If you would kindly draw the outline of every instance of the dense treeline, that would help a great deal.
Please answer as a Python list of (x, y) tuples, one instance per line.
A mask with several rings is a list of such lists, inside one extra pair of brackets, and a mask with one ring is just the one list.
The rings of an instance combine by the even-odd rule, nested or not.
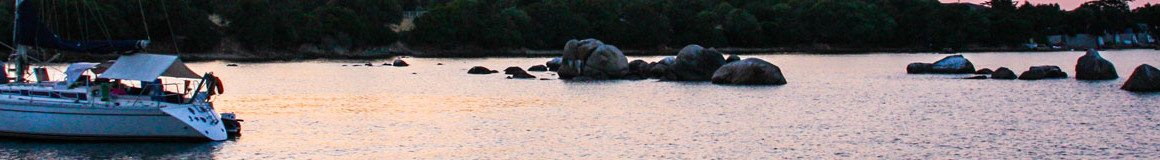
[(1155, 27), (1158, 7), (1149, 5), (1130, 11), (1126, 0), (1103, 0), (1091, 1), (1071, 11), (1065, 11), (1056, 4), (1017, 4), (1010, 0), (994, 0), (984, 5), (960, 4), (944, 4), (934, 0), (539, 0), (456, 0), (433, 8), (414, 22), (419, 27), (407, 35), (408, 42), (445, 48), (522, 48), (545, 49), (558, 48), (563, 41), (576, 38), (595, 38), (627, 48), (647, 49), (652, 48), (679, 47), (688, 44), (699, 44), (717, 47), (766, 47), (812, 45), (823, 44), (832, 46), (862, 48), (887, 47), (934, 48), (975, 46), (1012, 46), (1027, 43), (1032, 39), (1043, 44), (1047, 35), (1116, 33), (1131, 29), (1137, 31), (1150, 28), (1155, 33), (1156, 27), (1141, 28), (1136, 23), (1147, 23)]
[[(44, 21), (64, 39), (80, 40), (127, 39), (151, 39), (155, 43), (149, 48), (170, 52), (209, 52), (222, 46), (224, 40), (234, 40), (242, 49), (259, 50), (291, 51), (310, 46), (325, 50), (332, 48), (360, 48), (391, 45), (396, 42), (399, 36), (391, 29), (390, 24), (398, 24), (402, 18), (402, 6), (395, 0), (338, 0), (328, 1), (306, 0), (34, 0), (30, 0), (24, 5), (35, 5), (42, 13)], [(7, 16), (0, 16), (5, 25), (0, 25), (0, 30), (11, 31), (14, 4), (10, 1), (0, 4), (0, 13)], [(0, 37), (11, 37), (11, 32), (0, 32)], [(5, 44), (11, 44), (11, 39), (5, 39)]]
[[(978, 46), (1013, 46), (1033, 40), (1044, 44), (1046, 35), (1067, 34), (1098, 34), (1145, 30), (1160, 34), (1160, 6), (1148, 5), (1131, 10), (1125, 0), (1095, 0), (1073, 9), (1064, 9), (1055, 4), (1018, 4), (1010, 0), (993, 0), (983, 5), (963, 4), (943, 4), (936, 0), (329, 0), (325, 1), (311, 0), (39, 0), (32, 3), (41, 9), (48, 24), (65, 39), (152, 39), (155, 43), (150, 49), (187, 52), (209, 52), (231, 46), (246, 50), (281, 51), (362, 49), (388, 46), (400, 41), (414, 47), (449, 49), (557, 49), (568, 39), (595, 38), (628, 49), (652, 49), (675, 48), (689, 44), (699, 44), (711, 47), (768, 47), (827, 46), (855, 48), (934, 48)], [(413, 20), (414, 29), (398, 32), (394, 27), (402, 22), (404, 13), (413, 10), (427, 10), (424, 14)], [(1, 16), (0, 30), (11, 30), (12, 16)], [(12, 15), (13, 3), (0, 3), (0, 14)], [(11, 32), (0, 32), (0, 37), (11, 37)], [(1149, 24), (1147, 28), (1140, 28), (1139, 23)]]

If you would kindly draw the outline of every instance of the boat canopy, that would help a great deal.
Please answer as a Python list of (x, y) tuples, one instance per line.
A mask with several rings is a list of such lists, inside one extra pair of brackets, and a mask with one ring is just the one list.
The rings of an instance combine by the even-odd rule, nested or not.
[(202, 77), (187, 67), (176, 55), (164, 55), (139, 53), (137, 54), (122, 56), (115, 61), (110, 67), (98, 76), (98, 78), (118, 79), (127, 80), (133, 80), (151, 82), (162, 76), (168, 77), (197, 79)]
[(72, 84), (79, 79), (84, 72), (90, 69), (97, 67), (100, 63), (95, 63), (83, 62), (81, 63), (74, 63), (68, 66), (64, 73), (65, 73), (66, 77), (66, 82), (70, 85)]

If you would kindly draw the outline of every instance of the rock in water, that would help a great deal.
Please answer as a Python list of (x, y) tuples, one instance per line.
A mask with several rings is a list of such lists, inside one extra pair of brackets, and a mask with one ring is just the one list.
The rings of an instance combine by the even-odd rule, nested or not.
[(553, 58), (553, 59), (545, 63), (545, 64), (548, 68), (549, 71), (558, 71), (559, 67), (560, 68), (562, 61), (562, 59), (560, 58)]
[(601, 41), (594, 39), (586, 39), (584, 40), (571, 40), (566, 43), (563, 53), (564, 54), (561, 58), (560, 67), (558, 76), (562, 79), (570, 79), (574, 77), (581, 76), (585, 73), (583, 71), (589, 57), (599, 47), (605, 45)]
[(975, 74), (990, 74), (994, 73), (994, 71), (988, 68), (985, 68), (981, 69), (975, 72)]
[(471, 74), (486, 74), (497, 73), (498, 71), (491, 70), (485, 67), (480, 66), (476, 66), (469, 69), (468, 73)]
[(907, 73), (910, 74), (917, 74), (926, 73), (930, 72), (932, 64), (928, 63), (919, 63), (918, 62), (914, 63), (908, 64), (907, 69)]
[(392, 66), (401, 67), (409, 66), (410, 65), (401, 59), (397, 59), (393, 61)]
[(1013, 71), (1005, 67), (1000, 67), (991, 74), (991, 79), (1016, 79), (1017, 77), (1015, 73), (1013, 73)]
[(1119, 77), (1112, 63), (1102, 58), (1098, 52), (1095, 49), (1087, 51), (1085, 55), (1080, 57), (1077, 61), (1077, 64), (1075, 69), (1076, 73), (1076, 79), (1081, 80), (1106, 80), (1115, 79)]
[(1160, 70), (1152, 66), (1144, 64), (1137, 67), (1130, 76), (1121, 89), (1130, 91), (1141, 92), (1151, 92), (1160, 91)]
[(974, 67), (972, 63), (961, 55), (952, 55), (944, 58), (933, 63), (912, 63), (907, 66), (907, 71), (912, 74), (923, 73), (953, 74), (963, 74), (976, 73)]
[(619, 49), (612, 45), (600, 45), (588, 56), (586, 61), (584, 61), (583, 76), (594, 79), (614, 79), (621, 78), (628, 74), (629, 70), (628, 62), (626, 57)]
[(935, 73), (948, 73), (952, 74), (961, 73), (974, 73), (975, 71), (973, 64), (971, 62), (961, 55), (953, 55), (940, 60), (935, 62), (931, 67), (931, 71)]
[(547, 67), (543, 65), (535, 65), (530, 67), (529, 67), (528, 71), (548, 71), (548, 67)]
[(977, 76), (966, 77), (962, 79), (987, 79), (987, 77), (982, 75), (979, 75)]
[(742, 59), (739, 56), (735, 55), (731, 55), (727, 58), (726, 58), (725, 62), (728, 63), (737, 62), (735, 61), (739, 61)]
[(520, 73), (512, 74), (511, 78), (522, 79), (532, 79), (536, 78), (535, 76), (531, 75), (526, 72), (522, 72), (524, 73)]
[(1017, 79), (1024, 80), (1037, 80), (1041, 79), (1062, 78), (1067, 78), (1067, 74), (1061, 70), (1058, 66), (1044, 65), (1046, 66), (1036, 66), (1030, 67), (1028, 71), (1023, 72)]
[(585, 60), (595, 49), (604, 44), (603, 42), (595, 39), (586, 39), (584, 40), (570, 40), (567, 42), (563, 51), (563, 55), (562, 60)]
[(713, 49), (705, 49), (698, 45), (688, 45), (681, 50), (676, 58), (675, 63), (671, 65), (662, 80), (683, 81), (706, 81), (710, 80), (716, 70), (720, 67), (725, 64), (725, 59), (721, 53)]
[(775, 85), (786, 84), (786, 80), (781, 72), (779, 67), (761, 59), (750, 58), (731, 63), (730, 63), (718, 68), (713, 74), (711, 78), (712, 83), (719, 84), (750, 85)]
[(649, 63), (643, 60), (634, 60), (630, 62), (629, 61), (628, 67), (629, 65), (628, 71), (628, 75), (634, 75), (640, 77), (644, 77), (643, 74), (644, 76), (647, 71), (648, 66), (649, 68)]
[(514, 66), (510, 67), (509, 67), (503, 70), (504, 72), (504, 74), (510, 74), (527, 73), (522, 68)]

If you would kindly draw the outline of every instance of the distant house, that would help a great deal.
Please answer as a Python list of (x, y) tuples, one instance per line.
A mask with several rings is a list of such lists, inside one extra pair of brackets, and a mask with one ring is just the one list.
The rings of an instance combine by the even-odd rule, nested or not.
[(1147, 31), (1139, 28), (1147, 28), (1146, 24), (1138, 24), (1138, 28), (1130, 28), (1120, 33), (1105, 33), (1104, 35), (1098, 36), (1087, 34), (1065, 35), (1051, 35), (1047, 37), (1049, 45), (1070, 48), (1099, 48), (1107, 46), (1142, 46), (1156, 43), (1156, 39), (1150, 35)]

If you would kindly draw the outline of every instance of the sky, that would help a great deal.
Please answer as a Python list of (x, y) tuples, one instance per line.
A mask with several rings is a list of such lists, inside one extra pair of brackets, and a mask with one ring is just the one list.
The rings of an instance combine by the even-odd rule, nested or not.
[[(1067, 10), (1072, 10), (1076, 8), (1083, 3), (1092, 0), (1013, 0), (1021, 4), (1025, 1), (1030, 1), (1034, 4), (1045, 4), (1056, 3), (1060, 4), (1061, 8)], [(1160, 0), (1135, 0), (1132, 2), (1130, 2), (1131, 8), (1137, 8), (1150, 3), (1154, 5), (1160, 4)], [(979, 4), (990, 0), (939, 0), (945, 3), (958, 2), (967, 2)]]

